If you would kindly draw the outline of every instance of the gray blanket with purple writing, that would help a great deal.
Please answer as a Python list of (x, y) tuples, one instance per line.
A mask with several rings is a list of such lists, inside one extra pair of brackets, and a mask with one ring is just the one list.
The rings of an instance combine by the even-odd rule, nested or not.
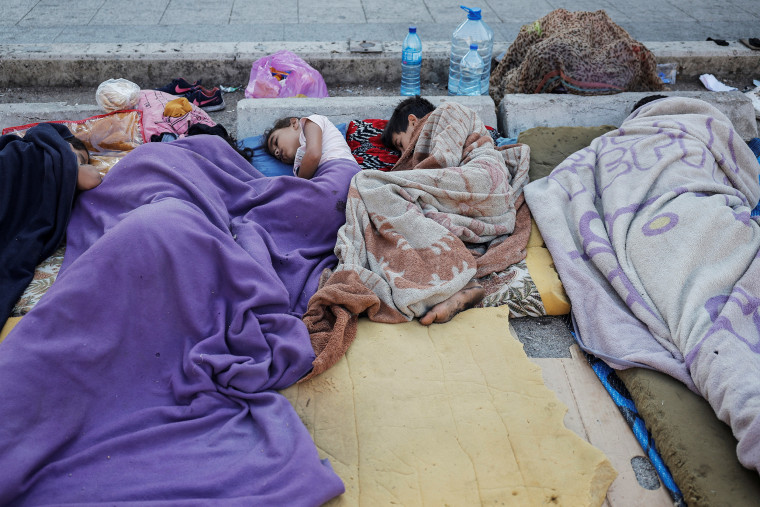
[(570, 156), (547, 177), (525, 186), (526, 199), (548, 247), (571, 302), (584, 347), (616, 367), (647, 366), (673, 375), (706, 398), (720, 419), (730, 425), (739, 442), (737, 451), (740, 461), (749, 468), (760, 469), (760, 259), (760, 223), (750, 213), (760, 197), (760, 164), (725, 116), (712, 106), (695, 99), (674, 97), (649, 103), (631, 114), (620, 128), (594, 140), (589, 147)]

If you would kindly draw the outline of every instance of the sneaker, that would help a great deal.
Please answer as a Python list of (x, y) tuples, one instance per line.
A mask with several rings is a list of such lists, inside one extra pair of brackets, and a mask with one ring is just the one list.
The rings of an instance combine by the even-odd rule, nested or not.
[(201, 84), (201, 80), (199, 80), (194, 83), (190, 83), (183, 78), (179, 78), (174, 80), (169, 84), (156, 90), (174, 95), (182, 96), (183, 95), (194, 90), (196, 88), (200, 87)]
[(185, 96), (189, 102), (208, 112), (221, 110), (225, 108), (225, 103), (223, 99), (221, 90), (215, 87), (210, 95), (206, 93), (201, 89), (196, 89), (189, 93), (185, 94)]

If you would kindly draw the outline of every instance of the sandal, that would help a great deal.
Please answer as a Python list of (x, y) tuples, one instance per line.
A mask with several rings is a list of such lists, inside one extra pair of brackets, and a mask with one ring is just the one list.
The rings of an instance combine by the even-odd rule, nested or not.
[(760, 38), (751, 38), (747, 39), (740, 39), (741, 44), (742, 43), (749, 48), (753, 50), (760, 50)]

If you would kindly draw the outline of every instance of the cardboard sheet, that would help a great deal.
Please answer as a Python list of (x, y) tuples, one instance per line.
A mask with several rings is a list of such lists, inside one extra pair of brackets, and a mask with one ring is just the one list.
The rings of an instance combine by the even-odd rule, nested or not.
[(540, 368), (527, 358), (519, 341), (509, 332), (508, 309), (504, 307), (467, 310), (447, 324), (424, 327), (415, 322), (394, 325), (373, 323), (361, 318), (356, 341), (336, 366), (312, 380), (284, 390), (309, 430), (322, 456), (328, 458), (345, 483), (347, 492), (332, 503), (336, 505), (473, 505), (484, 504), (537, 505), (601, 505), (616, 473), (604, 454), (564, 426), (563, 419), (567, 409), (543, 383)]
[(645, 454), (628, 424), (576, 344), (570, 347), (571, 358), (530, 358), (541, 367), (545, 383), (569, 409), (564, 421), (567, 427), (605, 453), (618, 475), (607, 491), (607, 500), (604, 505), (611, 507), (643, 506), (652, 507), (673, 507), (674, 503), (667, 490), (657, 478), (653, 468), (649, 477), (639, 475), (633, 465), (636, 460), (644, 460)]
[(618, 375), (629, 390), (638, 410), (657, 444), (658, 449), (689, 506), (744, 505), (757, 504), (760, 493), (760, 480), (757, 473), (741, 466), (736, 455), (737, 440), (731, 432), (730, 427), (718, 419), (706, 400), (692, 392), (683, 384), (660, 372), (641, 368), (618, 371)]

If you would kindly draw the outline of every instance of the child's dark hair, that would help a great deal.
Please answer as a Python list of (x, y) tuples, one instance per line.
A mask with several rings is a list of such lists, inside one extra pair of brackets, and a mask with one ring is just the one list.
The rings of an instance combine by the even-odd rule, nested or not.
[(636, 103), (632, 108), (631, 113), (632, 113), (644, 105), (659, 99), (668, 98), (664, 95), (655, 94), (657, 95), (650, 95), (643, 98)]
[(204, 134), (209, 135), (216, 135), (222, 138), (239, 154), (248, 161), (251, 162), (254, 154), (251, 148), (245, 148), (241, 147), (236, 139), (229, 134), (223, 125), (219, 124), (212, 126), (200, 123), (192, 124), (187, 132), (187, 137), (191, 136)]
[(274, 154), (269, 151), (269, 140), (272, 134), (277, 130), (284, 128), (289, 127), (292, 119), (299, 119), (296, 117), (287, 116), (289, 117), (283, 117), (275, 121), (272, 127), (264, 132), (264, 147), (266, 152), (274, 157)]
[(87, 160), (88, 165), (90, 160), (89, 152), (86, 146), (82, 140), (73, 135), (72, 136), (64, 138), (74, 149), (84, 151), (87, 155), (88, 159)]
[(411, 113), (418, 118), (422, 118), (434, 110), (435, 106), (429, 101), (417, 95), (403, 100), (395, 108), (381, 136), (381, 141), (387, 149), (395, 150), (392, 140), (392, 135), (406, 131), (409, 123), (408, 117)]

